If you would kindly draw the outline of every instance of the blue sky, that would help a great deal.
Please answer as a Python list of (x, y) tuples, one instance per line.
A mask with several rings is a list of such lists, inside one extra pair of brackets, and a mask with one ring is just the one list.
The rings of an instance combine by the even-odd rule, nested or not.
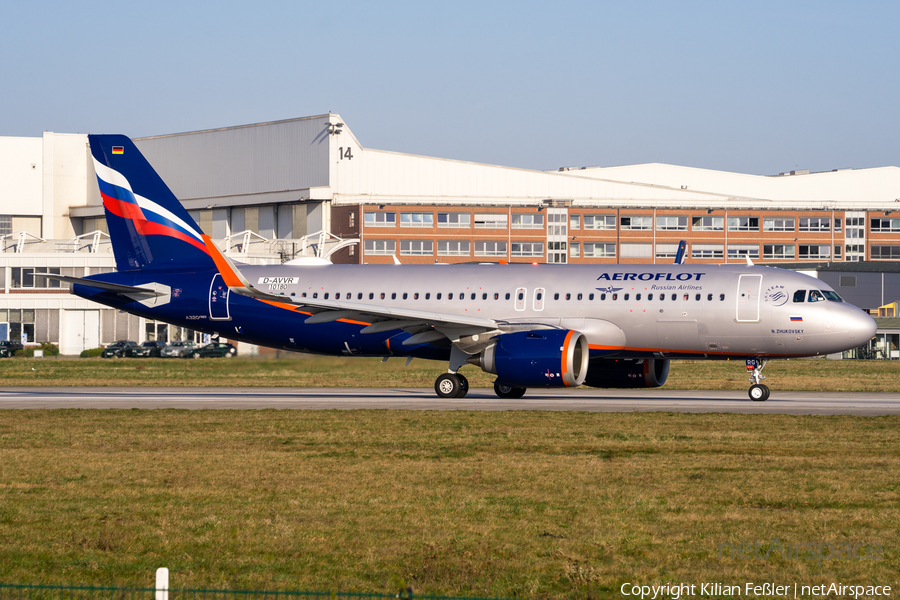
[(314, 2), (4, 2), (0, 10), (0, 136), (39, 136), (42, 131), (122, 133), (135, 137), (267, 121), (333, 112), (339, 113), (365, 147), (536, 169), (657, 162), (762, 174), (791, 170), (900, 165), (900, 72), (900, 3), (774, 2), (348, 2)]

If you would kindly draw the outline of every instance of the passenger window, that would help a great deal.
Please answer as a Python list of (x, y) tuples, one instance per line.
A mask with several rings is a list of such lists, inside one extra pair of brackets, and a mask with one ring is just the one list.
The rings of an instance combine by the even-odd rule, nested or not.
[(583, 296), (580, 292), (577, 296), (577, 300), (582, 300)]
[(701, 300), (701, 296), (700, 294), (696, 294), (695, 299), (696, 301), (700, 301)]
[(519, 292), (517, 296), (517, 299), (520, 301), (524, 299), (524, 293), (520, 292)]
[(648, 294), (648, 300), (651, 301), (653, 300), (653, 296), (655, 296), (651, 293), (652, 294)]
[(629, 299), (629, 294), (627, 293), (625, 294), (624, 295), (624, 301), (628, 301)]
[(369, 298), (370, 300), (374, 299), (374, 293), (369, 293)]
[(483, 293), (482, 298), (484, 300), (488, 299), (487, 298), (487, 293)]
[(442, 296), (442, 293), (437, 293), (436, 295), (436, 299), (439, 300), (441, 300)]
[(413, 299), (416, 300), (418, 300), (419, 296), (419, 293), (414, 293)]
[(384, 300), (386, 295), (382, 292), (380, 295), (381, 299)]
[(476, 299), (476, 295), (475, 293), (471, 293), (471, 297), (470, 298), (471, 300), (475, 300)]
[(817, 290), (809, 290), (808, 302), (813, 302), (824, 301), (825, 299), (823, 295)]
[(806, 290), (796, 290), (793, 296), (793, 302), (798, 303), (803, 303), (805, 299), (806, 294)]
[(589, 295), (589, 300), (592, 301), (594, 300), (594, 294), (592, 293), (590, 294)]
[(510, 299), (510, 293), (506, 293), (505, 295), (505, 299), (508, 300)]
[(313, 297), (315, 300), (318, 296), (318, 294), (317, 293), (313, 293)]
[(337, 300), (339, 300), (341, 296), (341, 294), (340, 293), (336, 293), (335, 298)]
[(559, 293), (555, 293), (554, 296), (554, 300), (559, 300)]
[[(361, 300), (363, 297), (363, 293), (358, 293), (358, 300)], [(304, 295), (305, 297), (305, 294)]]
[(540, 292), (538, 292), (536, 296), (537, 301), (541, 301), (542, 299), (542, 293)]
[(639, 292), (637, 295), (636, 293), (635, 299), (636, 301), (640, 301), (641, 299), (641, 295)]
[(571, 299), (571, 294), (569, 293), (566, 294), (566, 299), (567, 301)]
[(601, 302), (606, 300), (606, 294), (604, 293), (602, 293), (600, 297)]
[(719, 297), (720, 301), (724, 301), (725, 299), (725, 294), (723, 293), (722, 295), (721, 293)]
[(664, 293), (660, 293), (659, 295), (659, 299), (660, 301), (664, 301), (666, 297)]
[(425, 295), (425, 299), (428, 300), (430, 299), (430, 293), (426, 293)]
[(617, 296), (619, 296), (615, 293), (613, 293), (611, 298), (613, 301), (617, 300)]
[(494, 295), (494, 300), (498, 300), (499, 299), (499, 295), (500, 294), (496, 293)]
[[(396, 293), (392, 293), (391, 295), (391, 299), (394, 300), (396, 299)], [(403, 295), (403, 299), (405, 300), (407, 296), (407, 295), (405, 292)]]
[(689, 294), (684, 294), (683, 296), (683, 300), (686, 301), (690, 300), (689, 299)]
[(325, 293), (323, 297), (323, 298), (327, 300), (328, 298), (329, 300), (329, 293)]
[(709, 293), (707, 299), (708, 301), (712, 301), (713, 299), (713, 294)]

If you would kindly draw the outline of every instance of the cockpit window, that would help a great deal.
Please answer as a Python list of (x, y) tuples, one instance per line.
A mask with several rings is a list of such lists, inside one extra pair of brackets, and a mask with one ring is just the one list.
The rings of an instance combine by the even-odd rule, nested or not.
[(825, 299), (821, 292), (817, 290), (810, 290), (808, 296), (808, 301), (813, 302), (824, 301)]
[(806, 295), (806, 290), (798, 290), (794, 293), (793, 298), (793, 302), (798, 303), (800, 303), (804, 302)]
[(839, 302), (843, 302), (843, 300), (836, 292), (828, 290), (822, 290), (822, 294), (830, 301)]

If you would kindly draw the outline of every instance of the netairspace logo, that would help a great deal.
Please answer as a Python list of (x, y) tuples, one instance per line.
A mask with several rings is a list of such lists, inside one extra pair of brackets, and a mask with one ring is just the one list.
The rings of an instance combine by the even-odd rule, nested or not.
[(811, 586), (797, 584), (779, 584), (772, 582), (761, 583), (749, 582), (739, 585), (731, 585), (720, 583), (641, 585), (626, 581), (620, 588), (621, 596), (643, 600), (654, 600), (658, 599), (677, 600), (681, 598), (698, 596), (707, 597), (713, 596), (776, 597), (794, 598), (823, 596), (832, 597), (851, 597), (855, 599), (862, 597), (891, 597), (892, 587), (883, 585), (845, 585), (841, 583), (834, 583)]

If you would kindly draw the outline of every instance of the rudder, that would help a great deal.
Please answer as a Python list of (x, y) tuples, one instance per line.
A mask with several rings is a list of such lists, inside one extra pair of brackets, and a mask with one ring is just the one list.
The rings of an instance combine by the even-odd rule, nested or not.
[(88, 138), (118, 271), (144, 269), (164, 269), (215, 266), (204, 243), (200, 229), (168, 187), (129, 138), (122, 135), (89, 135)]

